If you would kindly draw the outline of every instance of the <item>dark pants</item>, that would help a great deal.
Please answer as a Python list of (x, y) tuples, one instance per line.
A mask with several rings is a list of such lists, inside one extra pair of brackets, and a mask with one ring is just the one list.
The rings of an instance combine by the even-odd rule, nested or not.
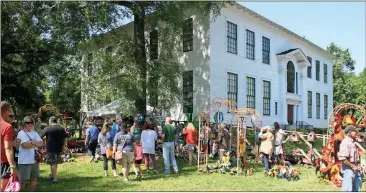
[(97, 139), (90, 139), (88, 143), (88, 153), (90, 157), (95, 157), (96, 149), (98, 144)]
[(263, 156), (265, 169), (267, 171), (271, 169), (271, 164), (269, 162), (269, 155), (268, 154), (264, 154), (263, 152)]
[[(108, 170), (108, 160), (106, 156), (106, 154), (102, 154), (103, 158), (103, 162), (104, 164), (103, 166), (104, 170)], [(111, 163), (112, 170), (116, 170), (116, 163), (114, 159), (110, 159)]]

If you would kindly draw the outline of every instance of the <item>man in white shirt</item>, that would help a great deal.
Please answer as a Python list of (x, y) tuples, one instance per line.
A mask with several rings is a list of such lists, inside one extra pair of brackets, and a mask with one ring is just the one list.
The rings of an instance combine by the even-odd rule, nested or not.
[(19, 179), (20, 177), (22, 191), (24, 191), (25, 183), (30, 180), (30, 191), (33, 192), (35, 191), (36, 185), (37, 180), (40, 175), (39, 163), (35, 159), (35, 150), (43, 146), (43, 141), (37, 132), (33, 130), (34, 122), (28, 115), (24, 119), (24, 129), (18, 132), (17, 138), (21, 140), (21, 144), (19, 147), (18, 159), (19, 175)]

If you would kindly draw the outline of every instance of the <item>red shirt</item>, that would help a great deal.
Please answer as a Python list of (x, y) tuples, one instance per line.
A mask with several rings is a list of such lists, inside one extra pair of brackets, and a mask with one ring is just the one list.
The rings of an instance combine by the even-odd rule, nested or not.
[(196, 132), (191, 130), (187, 130), (187, 129), (182, 132), (184, 133), (182, 134), (187, 135), (186, 138), (186, 143), (189, 144), (196, 144), (197, 138)]
[(1, 163), (8, 163), (8, 162), (5, 151), (4, 142), (7, 141), (13, 141), (14, 139), (14, 130), (11, 124), (10, 124), (3, 120), (1, 120)]

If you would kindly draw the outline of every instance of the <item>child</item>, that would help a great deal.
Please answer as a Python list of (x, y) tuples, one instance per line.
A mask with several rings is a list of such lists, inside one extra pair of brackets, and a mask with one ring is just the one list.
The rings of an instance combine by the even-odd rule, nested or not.
[(141, 167), (143, 152), (143, 148), (141, 144), (140, 139), (138, 136), (136, 139), (136, 152), (134, 160), (134, 165), (136, 169), (137, 167), (137, 172), (136, 177), (138, 178), (142, 178), (142, 174)]

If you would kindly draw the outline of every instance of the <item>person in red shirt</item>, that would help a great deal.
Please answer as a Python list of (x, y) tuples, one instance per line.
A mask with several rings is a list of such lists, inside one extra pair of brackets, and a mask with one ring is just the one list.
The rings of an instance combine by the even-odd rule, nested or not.
[(13, 122), (14, 116), (13, 110), (8, 102), (2, 101), (1, 104), (1, 145), (0, 143), (1, 149), (1, 190), (3, 193), (11, 175), (14, 176), (18, 177), (18, 174), (15, 161), (14, 160), (14, 146), (15, 144), (13, 143), (14, 137), (14, 129), (11, 124)]
[(193, 124), (192, 123), (188, 123), (187, 127), (183, 130), (183, 134), (186, 135), (186, 144), (185, 149), (188, 151), (189, 155), (189, 165), (192, 165), (193, 153), (195, 147), (197, 143), (197, 133), (195, 128)]

